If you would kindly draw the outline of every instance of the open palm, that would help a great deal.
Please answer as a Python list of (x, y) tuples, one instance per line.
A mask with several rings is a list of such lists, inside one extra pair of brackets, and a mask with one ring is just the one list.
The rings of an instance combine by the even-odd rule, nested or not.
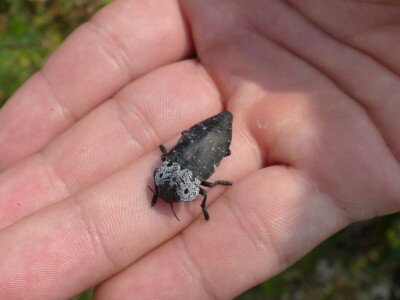
[[(0, 299), (68, 298), (96, 284), (95, 299), (155, 298), (180, 299), (231, 298), (286, 268), (326, 238), (352, 222), (398, 211), (400, 206), (400, 87), (399, 30), (400, 6), (346, 1), (291, 0), (175, 1), (120, 0), (111, 4), (74, 32), (39, 71), (12, 97), (0, 113), (0, 258)], [(160, 163), (159, 144), (173, 145), (182, 130), (224, 109), (234, 114), (232, 155), (224, 159), (211, 180), (224, 179), (235, 181), (231, 188), (216, 187), (208, 192), (211, 221), (206, 223), (201, 214), (200, 201), (174, 206), (181, 222), (175, 219), (166, 203), (160, 201), (154, 209), (150, 208), (151, 193), (145, 185), (152, 184), (152, 172)]]

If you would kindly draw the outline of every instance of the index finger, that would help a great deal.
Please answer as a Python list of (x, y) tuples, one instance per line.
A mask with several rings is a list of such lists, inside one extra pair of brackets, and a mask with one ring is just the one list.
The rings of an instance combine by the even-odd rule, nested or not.
[(58, 134), (67, 128), (100, 103), (104, 101), (130, 81), (147, 72), (158, 67), (190, 56), (191, 45), (186, 26), (177, 1), (167, 1), (155, 2), (138, 0), (126, 1), (121, 0), (114, 2), (96, 14), (89, 21), (78, 28), (49, 59), (43, 68), (29, 79), (10, 99), (0, 112), (0, 170), (25, 157), (39, 150)]

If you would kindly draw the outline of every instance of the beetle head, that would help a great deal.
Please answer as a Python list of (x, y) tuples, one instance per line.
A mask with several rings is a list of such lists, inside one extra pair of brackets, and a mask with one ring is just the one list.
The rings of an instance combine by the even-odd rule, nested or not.
[(169, 203), (183, 201), (191, 201), (195, 199), (198, 195), (200, 190), (200, 180), (193, 177), (193, 173), (187, 168), (182, 168), (180, 164), (175, 162), (164, 161), (160, 167), (156, 169), (154, 175), (154, 179), (155, 183), (158, 188), (159, 196)]

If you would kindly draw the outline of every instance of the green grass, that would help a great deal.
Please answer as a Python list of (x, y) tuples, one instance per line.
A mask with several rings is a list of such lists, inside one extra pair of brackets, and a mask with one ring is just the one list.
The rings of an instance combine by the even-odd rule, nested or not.
[[(363, 299), (390, 299), (377, 295), (396, 289), (400, 290), (400, 215), (392, 215), (352, 226), (330, 238), (305, 257), (281, 274), (243, 294), (237, 299), (295, 299), (354, 299), (364, 297)], [(0, 0), (0, 107), (27, 78), (42, 66), (49, 54), (54, 51), (69, 33), (103, 5), (112, 1), (92, 0), (35, 1), (19, 0)], [(82, 300), (91, 299), (92, 291), (90, 290), (75, 298)]]
[(96, 0), (82, 0), (78, 1), (72, 0), (54, 1), (0, 0), (0, 107), (19, 86), (33, 73), (42, 66), (45, 60), (59, 45), (66, 36), (75, 28), (84, 21), (95, 11), (105, 4), (112, 1)]
[(92, 289), (91, 289), (87, 291), (74, 298), (74, 300), (88, 300), (92, 299), (93, 291)]

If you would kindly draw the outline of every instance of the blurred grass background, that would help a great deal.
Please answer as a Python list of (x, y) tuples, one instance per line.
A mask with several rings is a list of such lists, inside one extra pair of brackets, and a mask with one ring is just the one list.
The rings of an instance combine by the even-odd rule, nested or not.
[[(348, 299), (400, 299), (400, 218), (398, 214), (352, 225), (330, 238), (294, 265), (279, 275), (243, 294), (238, 299)], [(0, 107), (19, 86), (33, 73), (42, 66), (49, 54), (54, 51), (68, 34), (97, 10), (112, 0), (65, 0), (61, 1), (51, 0), (0, 0)], [(82, 300), (91, 299), (92, 291), (88, 291), (75, 298)]]

